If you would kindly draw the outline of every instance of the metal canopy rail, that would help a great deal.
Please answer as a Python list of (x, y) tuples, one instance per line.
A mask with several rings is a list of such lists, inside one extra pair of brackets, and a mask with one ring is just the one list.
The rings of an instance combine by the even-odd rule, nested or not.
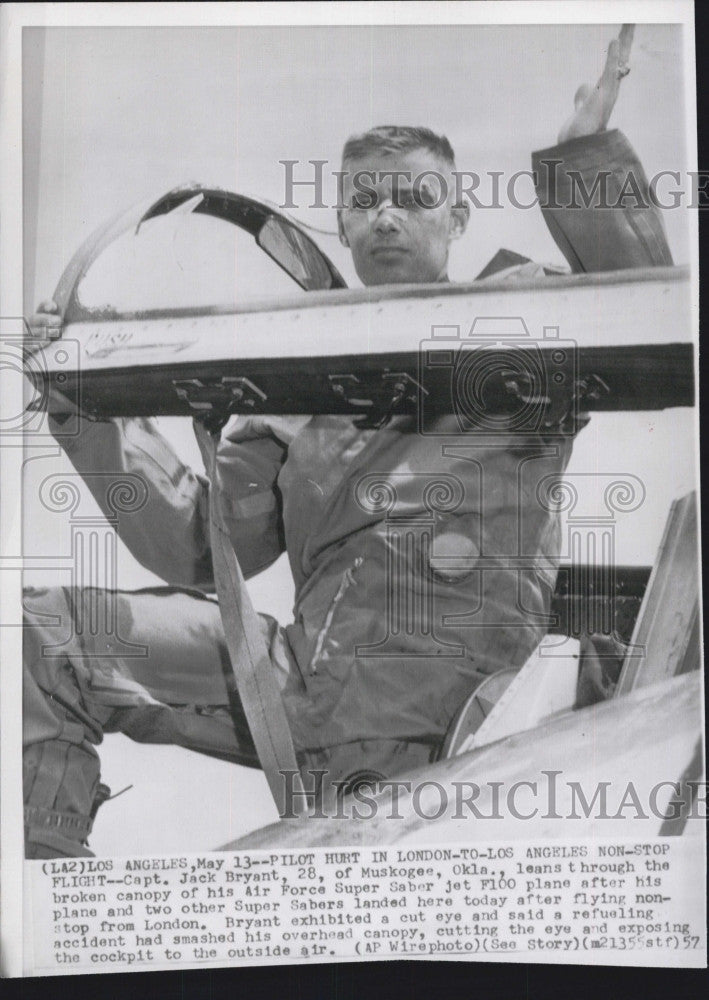
[(41, 409), (43, 388), (50, 382), (95, 416), (193, 415), (210, 411), (277, 414), (318, 413), (455, 412), (467, 395), (483, 392), (481, 406), (490, 412), (524, 404), (561, 412), (575, 396), (586, 410), (653, 410), (695, 404), (695, 382), (692, 308), (688, 268), (664, 267), (589, 275), (562, 276), (520, 283), (486, 281), (463, 284), (394, 286), (312, 292), (295, 300), (263, 302), (235, 312), (216, 307), (205, 311), (179, 310), (99, 316), (94, 320), (65, 324), (62, 338), (45, 348), (43, 362), (28, 373), (38, 388), (30, 407)]

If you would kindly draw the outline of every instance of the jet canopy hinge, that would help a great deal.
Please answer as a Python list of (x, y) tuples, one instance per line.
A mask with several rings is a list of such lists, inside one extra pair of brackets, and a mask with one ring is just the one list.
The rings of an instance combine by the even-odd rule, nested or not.
[(216, 378), (189, 378), (172, 380), (177, 396), (186, 402), (195, 415), (228, 414), (244, 410), (246, 412), (259, 408), (267, 399), (267, 395), (248, 378), (239, 376), (224, 376)]
[(364, 415), (356, 420), (357, 426), (364, 428), (378, 428), (384, 426), (396, 413), (413, 411), (422, 395), (428, 395), (428, 391), (406, 372), (386, 372), (382, 374), (374, 373), (368, 376), (357, 376), (351, 373), (331, 374), (328, 378), (333, 392), (352, 408), (363, 411)]

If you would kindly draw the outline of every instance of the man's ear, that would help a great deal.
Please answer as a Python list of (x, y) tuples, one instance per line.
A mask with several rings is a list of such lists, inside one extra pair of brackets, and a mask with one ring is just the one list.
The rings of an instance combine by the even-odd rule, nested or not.
[(341, 243), (344, 247), (349, 248), (349, 242), (345, 234), (344, 229), (342, 218), (342, 214), (341, 210), (337, 210), (337, 222), (339, 238)]
[(470, 208), (468, 202), (465, 201), (452, 208), (451, 213), (449, 229), (449, 238), (452, 240), (460, 238), (464, 233), (467, 227), (470, 216)]

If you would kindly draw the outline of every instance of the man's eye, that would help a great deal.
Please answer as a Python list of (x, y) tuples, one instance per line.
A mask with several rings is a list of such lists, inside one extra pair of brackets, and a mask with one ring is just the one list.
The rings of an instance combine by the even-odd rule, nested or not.
[(368, 211), (376, 207), (376, 196), (370, 193), (364, 192), (353, 195), (350, 201), (350, 208), (357, 210)]
[(416, 193), (416, 202), (419, 207), (426, 208), (434, 208), (439, 202), (437, 193), (427, 186), (422, 186)]

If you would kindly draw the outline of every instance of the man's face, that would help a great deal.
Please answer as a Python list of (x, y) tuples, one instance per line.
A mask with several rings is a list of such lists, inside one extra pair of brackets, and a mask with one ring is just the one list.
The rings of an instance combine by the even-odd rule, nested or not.
[[(450, 242), (462, 234), (467, 223), (467, 209), (454, 208), (455, 185), (450, 167), (425, 148), (396, 153), (375, 153), (365, 159), (349, 160), (342, 167), (348, 173), (343, 182), (342, 201), (345, 207), (338, 212), (338, 225), (341, 241), (351, 249), (355, 269), (364, 285), (435, 282), (446, 278)], [(397, 171), (407, 172), (394, 180)], [(442, 175), (444, 183), (430, 172)]]

